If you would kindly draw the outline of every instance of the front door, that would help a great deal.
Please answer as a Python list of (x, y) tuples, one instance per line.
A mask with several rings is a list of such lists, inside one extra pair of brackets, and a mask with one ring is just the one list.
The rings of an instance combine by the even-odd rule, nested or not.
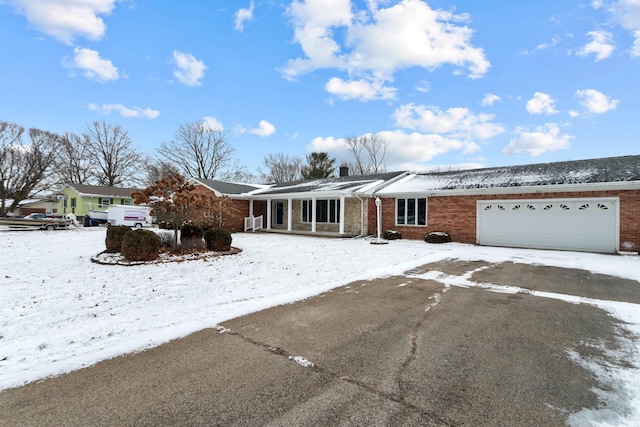
[(273, 205), (275, 213), (273, 220), (273, 224), (271, 224), (275, 227), (279, 227), (283, 226), (284, 214), (284, 203), (281, 201), (275, 201)]

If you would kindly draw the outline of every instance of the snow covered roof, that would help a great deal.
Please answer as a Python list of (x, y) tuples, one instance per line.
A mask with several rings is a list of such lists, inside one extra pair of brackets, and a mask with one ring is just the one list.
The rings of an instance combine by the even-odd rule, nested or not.
[(376, 194), (383, 195), (401, 194), (463, 190), (470, 191), (474, 190), (521, 187), (551, 186), (581, 184), (636, 182), (640, 185), (640, 156), (623, 156), (607, 158), (502, 167), (420, 174), (410, 176), (390, 185)]
[(377, 183), (380, 184), (406, 173), (401, 171), (395, 172), (391, 172), (360, 176), (331, 177), (329, 178), (282, 183), (275, 184), (271, 187), (252, 192), (251, 196), (263, 196), (320, 192), (321, 193), (351, 193), (369, 188), (373, 184)]
[(245, 184), (230, 182), (199, 178), (191, 178), (196, 182), (197, 182), (205, 186), (214, 191), (227, 195), (238, 195), (251, 192), (268, 186), (249, 184)]
[(82, 184), (74, 184), (67, 186), (73, 189), (81, 195), (86, 196), (95, 196), (118, 197), (131, 197), (131, 193), (138, 190), (137, 188), (126, 188), (120, 187), (102, 186), (98, 186)]

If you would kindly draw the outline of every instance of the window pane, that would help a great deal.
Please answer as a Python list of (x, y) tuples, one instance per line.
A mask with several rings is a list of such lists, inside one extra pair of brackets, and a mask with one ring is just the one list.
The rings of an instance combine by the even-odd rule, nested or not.
[(335, 223), (337, 222), (336, 217), (336, 200), (330, 200), (329, 203), (329, 222), (331, 223)]
[(415, 204), (416, 200), (414, 199), (407, 199), (407, 220), (406, 224), (409, 225), (415, 225), (416, 223), (416, 213)]
[(301, 206), (302, 214), (302, 222), (310, 222), (308, 216), (308, 202), (307, 200), (303, 200), (301, 201), (302, 207)]
[(426, 225), (426, 202), (427, 202), (426, 198), (422, 198), (418, 199), (418, 220), (417, 225)]
[(400, 225), (401, 225), (406, 223), (405, 212), (405, 205), (406, 199), (397, 199), (397, 204), (396, 223)]
[(316, 200), (316, 222), (324, 222), (324, 223), (328, 222), (328, 200)]

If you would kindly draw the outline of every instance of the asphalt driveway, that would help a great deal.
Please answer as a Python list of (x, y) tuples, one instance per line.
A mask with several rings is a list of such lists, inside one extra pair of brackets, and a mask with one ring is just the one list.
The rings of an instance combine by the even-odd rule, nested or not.
[[(536, 296), (526, 290), (545, 291), (593, 298), (640, 303), (640, 282), (592, 274), (585, 271), (509, 263), (497, 264), (451, 260), (421, 267), (401, 276), (354, 283), (294, 304), (288, 304), (225, 322), (216, 329), (205, 330), (150, 350), (101, 362), (93, 367), (0, 393), (0, 425), (155, 426), (271, 425), (275, 426), (378, 425), (474, 426), (489, 425), (564, 425), (569, 414), (602, 404), (593, 390), (601, 386), (591, 372), (572, 361), (569, 353), (608, 359), (607, 351), (621, 347), (619, 321), (596, 307)], [(522, 287), (522, 292), (496, 293), (481, 287), (446, 286), (437, 277), (427, 280), (420, 276), (438, 270), (445, 277), (466, 275), (473, 282)], [(618, 358), (609, 363), (626, 363)]]

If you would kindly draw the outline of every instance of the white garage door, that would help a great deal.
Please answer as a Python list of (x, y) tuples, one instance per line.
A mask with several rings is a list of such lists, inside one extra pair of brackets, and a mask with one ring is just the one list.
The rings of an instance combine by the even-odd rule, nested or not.
[(503, 200), (477, 201), (477, 240), (480, 245), (551, 249), (612, 253), (616, 252), (618, 245), (618, 212), (619, 200), (615, 198), (593, 198), (589, 199), (561, 199)]

